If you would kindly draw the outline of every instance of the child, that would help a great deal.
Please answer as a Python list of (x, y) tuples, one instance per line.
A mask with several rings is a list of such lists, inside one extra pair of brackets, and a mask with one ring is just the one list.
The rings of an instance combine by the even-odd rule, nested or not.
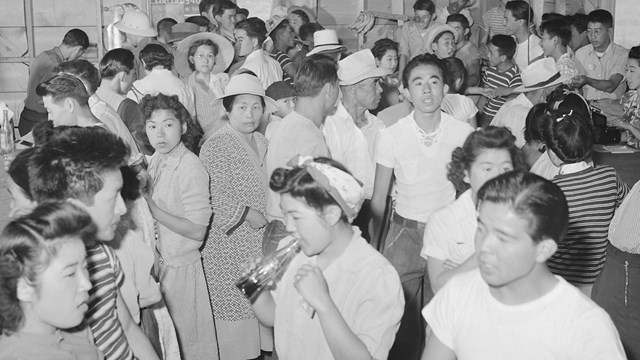
[(477, 225), (476, 212), (477, 192), (487, 180), (508, 171), (525, 169), (520, 151), (515, 145), (515, 138), (507, 128), (489, 126), (471, 133), (462, 147), (458, 147), (452, 154), (448, 169), (448, 178), (455, 186), (460, 196), (452, 203), (431, 215), (427, 224), (424, 237), (424, 243), (421, 254), (427, 261), (428, 273), (432, 289), (435, 293), (453, 276), (476, 267), (474, 242)]
[(621, 103), (624, 108), (625, 112), (623, 119), (617, 119), (613, 120), (612, 125), (619, 127), (626, 130), (627, 140), (627, 144), (635, 148), (640, 148), (640, 102), (638, 99), (638, 90), (640, 87), (640, 46), (635, 46), (629, 52), (629, 57), (627, 63), (626, 76), (625, 76), (629, 91), (620, 99)]
[(96, 229), (89, 214), (69, 202), (43, 203), (28, 215), (10, 222), (0, 236), (0, 310), (0, 359), (103, 359), (102, 353), (84, 336), (70, 334), (62, 330), (74, 328), (81, 323), (88, 308), (89, 292), (91, 285), (87, 268), (85, 241), (93, 241)]
[(445, 95), (442, 105), (442, 110), (460, 121), (468, 123), (473, 129), (477, 128), (476, 115), (478, 110), (473, 101), (466, 96), (459, 93), (467, 77), (466, 69), (462, 61), (458, 58), (454, 57), (450, 57), (442, 60), (446, 67), (447, 73), (446, 81), (449, 88), (449, 93)]
[(589, 164), (592, 152), (593, 139), (591, 123), (579, 117), (575, 111), (564, 112), (551, 110), (544, 121), (543, 128), (543, 137), (551, 162), (560, 168), (559, 175), (552, 179), (564, 192), (569, 206), (569, 226), (563, 242), (559, 245), (558, 250), (548, 261), (549, 267), (554, 273), (563, 277), (583, 291), (587, 296), (591, 296), (591, 289), (604, 264), (607, 243), (608, 227), (616, 209), (620, 204), (628, 191), (628, 187), (618, 176), (615, 170), (610, 166), (594, 167)]
[(268, 123), (264, 133), (267, 140), (270, 140), (273, 133), (282, 119), (293, 111), (295, 107), (296, 97), (296, 92), (292, 85), (284, 81), (279, 81), (270, 85), (266, 90), (266, 95), (277, 102), (277, 110), (270, 114)]
[(482, 118), (481, 125), (485, 124), (489, 124), (498, 111), (507, 100), (507, 96), (511, 94), (513, 88), (523, 85), (520, 75), (520, 70), (513, 60), (513, 58), (516, 48), (516, 42), (511, 36), (503, 35), (496, 35), (490, 39), (489, 50), (489, 67), (483, 75), (481, 83), (481, 87), (472, 87), (467, 90), (467, 94), (484, 95), (488, 100), (482, 109)]
[(271, 177), (270, 188), (280, 194), (280, 205), (285, 213), (287, 229), (299, 243), (302, 251), (292, 261), (272, 292), (264, 291), (252, 305), (257, 317), (264, 325), (274, 326), (276, 350), (280, 359), (300, 359), (365, 358), (386, 359), (401, 318), (404, 302), (399, 277), (392, 265), (362, 239), (359, 229), (350, 225), (364, 201), (363, 189), (341, 164), (326, 158), (299, 158), (293, 169), (277, 168)]
[(443, 59), (454, 56), (456, 52), (456, 42), (458, 41), (457, 32), (450, 26), (445, 24), (438, 26), (431, 31), (426, 41), (427, 53), (433, 54), (440, 59)]
[(150, 160), (148, 171), (149, 182), (143, 194), (156, 221), (156, 260), (155, 269), (167, 307), (174, 321), (183, 359), (211, 358), (217, 354), (214, 326), (199, 249), (202, 245), (211, 215), (208, 186), (209, 180), (206, 170), (194, 153), (199, 140), (197, 132), (192, 129), (193, 121), (177, 96), (158, 95), (144, 97), (141, 102), (141, 109), (146, 122), (145, 128), (149, 143), (156, 150)]

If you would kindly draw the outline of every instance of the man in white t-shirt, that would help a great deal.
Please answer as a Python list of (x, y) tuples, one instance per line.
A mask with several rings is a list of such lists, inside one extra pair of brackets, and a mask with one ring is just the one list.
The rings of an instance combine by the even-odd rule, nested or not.
[(547, 259), (555, 252), (566, 230), (568, 222), (568, 207), (562, 190), (556, 185), (532, 173), (509, 172), (488, 181), (478, 193), (478, 229), (476, 235), (476, 250), (478, 269), (457, 276), (450, 280), (424, 309), (423, 314), (429, 325), (430, 329), (422, 359), (435, 360), (484, 360), (507, 359), (530, 360), (576, 359), (621, 360), (626, 358), (616, 329), (607, 313), (565, 280), (552, 274), (546, 264)]
[(522, 69), (523, 69), (536, 60), (544, 56), (543, 50), (540, 46), (540, 38), (531, 32), (531, 26), (533, 23), (534, 13), (528, 3), (522, 0), (516, 0), (510, 1), (505, 5), (505, 18), (507, 26), (507, 33), (515, 38), (517, 45), (515, 54), (513, 58), (514, 62)]

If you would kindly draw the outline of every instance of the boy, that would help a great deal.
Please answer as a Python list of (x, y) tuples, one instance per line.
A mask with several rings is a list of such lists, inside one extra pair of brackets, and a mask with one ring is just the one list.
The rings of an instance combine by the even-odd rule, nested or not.
[(410, 61), (403, 73), (404, 97), (413, 104), (414, 110), (408, 115), (389, 127), (379, 131), (375, 146), (374, 157), (377, 163), (371, 204), (373, 239), (378, 239), (392, 179), (395, 175), (397, 195), (392, 221), (384, 244), (383, 253), (400, 274), (405, 294), (405, 312), (389, 359), (415, 359), (419, 357), (422, 345), (424, 326), (418, 317), (424, 299), (430, 296), (421, 292), (424, 285), (424, 293), (431, 287), (425, 283), (426, 264), (417, 250), (422, 247), (425, 223), (431, 213), (453, 201), (455, 197), (454, 187), (446, 178), (446, 168), (454, 149), (462, 145), (466, 137), (474, 130), (467, 124), (459, 121), (441, 111), (441, 104), (448, 89), (445, 76), (446, 71), (441, 61), (432, 55), (419, 55)]
[(569, 16), (568, 20), (570, 24), (571, 32), (571, 41), (569, 46), (574, 52), (590, 43), (587, 31), (587, 14), (576, 13), (576, 14)]
[(270, 140), (277, 126), (281, 120), (292, 112), (295, 108), (296, 94), (294, 87), (290, 84), (284, 81), (277, 81), (270, 85), (266, 90), (266, 95), (276, 101), (278, 108), (271, 115), (265, 131), (265, 137)]
[(456, 31), (456, 49), (455, 56), (462, 60), (468, 75), (465, 84), (463, 84), (463, 88), (470, 86), (477, 86), (480, 80), (480, 68), (481, 60), (478, 48), (469, 40), (470, 28), (468, 19), (463, 14), (452, 14), (447, 19), (447, 25), (450, 25)]
[(93, 286), (89, 293), (88, 310), (86, 314), (87, 324), (91, 330), (95, 344), (104, 354), (107, 360), (133, 359), (134, 355), (140, 359), (158, 359), (149, 341), (131, 318), (119, 289), (124, 279), (118, 259), (113, 249), (104, 243), (112, 240), (121, 217), (126, 213), (126, 206), (120, 193), (123, 183), (121, 169), (124, 165), (129, 152), (125, 144), (117, 136), (97, 127), (78, 128), (72, 127), (55, 131), (44, 145), (40, 146), (30, 160), (29, 165), (30, 188), (36, 202), (70, 200), (82, 207), (89, 213), (97, 227), (96, 242), (87, 246), (87, 258), (89, 275)]
[(478, 230), (476, 234), (476, 253), (478, 269), (454, 277), (422, 311), (431, 329), (422, 359), (436, 360), (495, 359), (594, 359), (621, 360), (625, 358), (618, 334), (609, 316), (593, 302), (560, 277), (554, 276), (546, 265), (546, 261), (556, 250), (566, 230), (568, 221), (568, 206), (562, 191), (558, 186), (534, 174), (521, 172), (509, 172), (488, 181), (478, 192)]
[(480, 125), (485, 125), (491, 122), (491, 121), (498, 111), (507, 100), (507, 96), (512, 93), (512, 89), (522, 85), (520, 74), (520, 70), (513, 60), (516, 48), (516, 42), (511, 36), (505, 35), (496, 35), (490, 39), (489, 50), (489, 67), (484, 74), (481, 83), (482, 87), (475, 87), (467, 89), (467, 94), (482, 95), (488, 99), (484, 105), (481, 115)]
[(430, 49), (426, 47), (425, 40), (428, 36), (430, 31), (438, 24), (434, 23), (436, 7), (432, 0), (418, 0), (413, 4), (414, 14), (414, 18), (410, 21), (404, 24), (397, 34), (399, 41), (399, 70), (401, 74), (405, 67), (410, 60), (416, 56), (428, 52)]
[(542, 47), (545, 57), (551, 57), (555, 60), (557, 69), (560, 74), (568, 76), (572, 78), (579, 74), (577, 66), (572, 57), (568, 52), (567, 47), (571, 40), (571, 32), (570, 27), (565, 19), (555, 19), (543, 22), (540, 26), (541, 36), (540, 46)]
[(210, 23), (210, 32), (214, 32), (224, 37), (233, 44), (235, 43), (235, 38), (234, 33), (236, 22), (236, 16), (237, 6), (232, 0), (202, 0), (199, 5), (200, 15), (206, 17)]
[(514, 56), (514, 62), (522, 69), (541, 57), (543, 52), (539, 44), (540, 39), (533, 33), (531, 27), (534, 17), (534, 12), (526, 1), (520, 0), (514, 0), (506, 3), (504, 16), (506, 21), (507, 30), (507, 34), (513, 36), (518, 44)]

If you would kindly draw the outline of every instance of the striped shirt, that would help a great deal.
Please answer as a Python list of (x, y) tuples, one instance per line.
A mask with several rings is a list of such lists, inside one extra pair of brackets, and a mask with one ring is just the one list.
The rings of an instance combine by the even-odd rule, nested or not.
[(274, 52), (269, 54), (271, 57), (277, 61), (280, 65), (283, 71), (283, 80), (291, 85), (293, 85), (293, 80), (284, 70), (285, 66), (286, 66), (293, 63), (292, 62), (289, 56), (285, 53), (279, 50), (274, 49)]
[(106, 360), (128, 360), (133, 359), (133, 354), (130, 348), (119, 320), (116, 305), (118, 289), (124, 280), (124, 276), (117, 257), (113, 249), (99, 242), (86, 245), (88, 269), (92, 287), (89, 292), (89, 308), (85, 316), (91, 329), (95, 344), (104, 355)]
[(558, 185), (564, 193), (569, 207), (569, 218), (567, 232), (564, 238), (558, 245), (558, 250), (547, 262), (552, 272), (563, 277), (568, 281), (574, 284), (590, 285), (594, 283), (604, 265), (606, 253), (608, 229), (616, 208), (620, 205), (629, 190), (627, 186), (618, 176), (613, 168), (609, 166), (596, 167), (590, 167), (574, 173), (556, 176), (552, 181)]
[[(482, 79), (482, 87), (491, 89), (495, 89), (501, 87), (516, 87), (522, 85), (519, 67), (515, 65), (504, 72), (500, 72), (496, 67), (489, 67), (485, 72)], [(487, 115), (491, 117), (495, 116), (498, 111), (504, 104), (507, 100), (507, 97), (503, 96), (488, 99), (482, 111)]]
[(494, 35), (501, 34), (507, 35), (506, 21), (504, 15), (504, 8), (500, 7), (497, 7), (486, 10), (483, 14), (479, 26), (480, 28), (488, 33), (490, 40)]
[(640, 254), (640, 180), (634, 186), (616, 212), (611, 222), (609, 229), (609, 239), (612, 245), (625, 252), (635, 254)]

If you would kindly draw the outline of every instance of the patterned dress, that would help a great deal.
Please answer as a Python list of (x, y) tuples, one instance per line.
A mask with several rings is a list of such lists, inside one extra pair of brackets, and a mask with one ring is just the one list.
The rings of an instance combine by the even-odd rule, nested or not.
[[(628, 122), (636, 128), (640, 129), (640, 108), (639, 103), (638, 94), (637, 90), (630, 90), (624, 94), (620, 101), (624, 109), (624, 115), (623, 120)], [(636, 148), (640, 148), (640, 139), (636, 138), (630, 130), (626, 130), (627, 136), (627, 144), (632, 147)]]
[(210, 176), (211, 203), (214, 214), (210, 231), (202, 252), (204, 268), (216, 325), (220, 350), (220, 359), (250, 359), (259, 356), (261, 345), (267, 351), (271, 345), (265, 345), (266, 336), (261, 340), (260, 327), (248, 301), (236, 287), (234, 283), (240, 276), (243, 264), (261, 254), (263, 229), (253, 230), (245, 220), (249, 207), (265, 214), (266, 208), (267, 176), (265, 169), (265, 160), (267, 141), (260, 133), (254, 132), (252, 136), (257, 146), (258, 153), (227, 123), (203, 145), (200, 154), (201, 159)]

